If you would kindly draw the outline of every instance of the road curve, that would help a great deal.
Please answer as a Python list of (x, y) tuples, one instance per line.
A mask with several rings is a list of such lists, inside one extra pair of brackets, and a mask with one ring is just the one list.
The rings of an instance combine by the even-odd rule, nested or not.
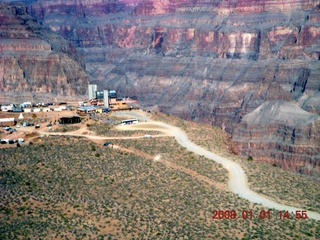
[[(189, 140), (185, 132), (183, 132), (180, 128), (176, 127), (160, 122), (146, 122), (148, 123), (143, 123), (143, 125), (147, 124), (154, 125), (167, 129), (170, 134), (175, 137), (175, 138), (180, 145), (193, 152), (199, 155), (205, 156), (205, 157), (223, 165), (224, 168), (228, 170), (229, 174), (229, 180), (228, 184), (229, 188), (232, 192), (249, 201), (255, 203), (260, 204), (266, 207), (271, 208), (278, 210), (287, 210), (290, 212), (301, 211), (303, 209), (290, 206), (278, 203), (264, 197), (254, 192), (249, 188), (246, 175), (244, 171), (240, 165), (232, 161), (215, 154), (197, 145)], [(320, 214), (315, 212), (307, 211), (308, 218), (316, 220), (320, 220)], [(139, 129), (139, 125), (133, 125), (134, 129)]]
[[(212, 160), (223, 165), (224, 168), (228, 170), (229, 174), (229, 179), (228, 186), (231, 191), (241, 197), (250, 201), (251, 202), (259, 204), (272, 209), (281, 210), (287, 210), (290, 212), (301, 211), (303, 209), (290, 206), (278, 203), (266, 198), (265, 197), (254, 192), (249, 188), (246, 175), (244, 171), (240, 165), (232, 161), (222, 157), (207, 150), (197, 145), (189, 140), (185, 132), (180, 129), (180, 128), (172, 126), (162, 122), (155, 122), (145, 122), (142, 124), (137, 124), (125, 127), (126, 130), (152, 130), (150, 127), (146, 129), (142, 126), (147, 125), (156, 125), (160, 127), (157, 131), (162, 131), (166, 134), (160, 135), (153, 135), (152, 137), (174, 136), (177, 142), (188, 150)], [(144, 138), (144, 136), (126, 137), (107, 137), (87, 135), (71, 133), (57, 133), (39, 132), (40, 134), (51, 135), (76, 136), (81, 137), (85, 137), (91, 139), (103, 140), (114, 139), (131, 139)], [(315, 212), (307, 211), (308, 218), (320, 221), (320, 214)]]

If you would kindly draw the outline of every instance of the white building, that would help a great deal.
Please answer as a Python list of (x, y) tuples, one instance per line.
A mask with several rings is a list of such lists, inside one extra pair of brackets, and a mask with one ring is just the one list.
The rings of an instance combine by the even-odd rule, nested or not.
[(16, 123), (15, 118), (4, 118), (0, 119), (0, 126), (14, 126)]
[(60, 105), (60, 109), (63, 110), (67, 110), (67, 106), (65, 105)]
[(109, 101), (108, 94), (108, 90), (104, 90), (103, 93), (104, 91), (104, 106), (107, 108), (109, 108)]
[(43, 107), (42, 110), (42, 112), (51, 112), (52, 111), (50, 107)]
[(88, 89), (89, 99), (91, 99), (96, 98), (97, 86), (96, 84), (90, 84), (88, 85)]

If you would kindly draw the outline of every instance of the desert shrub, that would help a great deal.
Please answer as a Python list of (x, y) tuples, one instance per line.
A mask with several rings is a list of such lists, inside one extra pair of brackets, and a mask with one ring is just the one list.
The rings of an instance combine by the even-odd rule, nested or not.
[(76, 125), (63, 125), (63, 127), (59, 127), (55, 129), (51, 129), (50, 132), (64, 132), (75, 131), (79, 129), (80, 127)]

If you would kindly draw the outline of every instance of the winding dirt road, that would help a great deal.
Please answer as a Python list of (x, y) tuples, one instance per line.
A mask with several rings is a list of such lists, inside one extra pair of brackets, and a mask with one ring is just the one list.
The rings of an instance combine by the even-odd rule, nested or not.
[[(199, 155), (205, 156), (205, 157), (223, 165), (224, 168), (228, 170), (229, 174), (229, 180), (228, 185), (230, 190), (241, 197), (246, 199), (254, 203), (260, 204), (266, 207), (271, 208), (278, 210), (287, 210), (295, 213), (296, 210), (304, 210), (298, 208), (278, 203), (268, 199), (250, 190), (248, 184), (246, 175), (244, 171), (240, 165), (232, 161), (215, 154), (197, 145), (189, 140), (185, 132), (183, 132), (180, 128), (176, 127), (160, 122), (149, 122), (140, 124), (128, 126), (123, 126), (127, 129), (142, 130), (151, 130), (150, 126), (156, 126), (160, 127), (152, 130), (163, 131), (170, 135), (174, 136), (177, 141), (180, 145), (193, 152)], [(307, 211), (308, 218), (311, 218), (316, 220), (320, 220), (320, 214), (315, 212)]]
[[(162, 122), (155, 122), (151, 121), (127, 126), (122, 126), (116, 127), (120, 130), (152, 130), (161, 131), (165, 134), (161, 135), (155, 135), (151, 137), (173, 136), (180, 145), (193, 152), (197, 154), (205, 157), (223, 165), (223, 167), (227, 169), (229, 173), (229, 180), (228, 185), (230, 190), (234, 193), (243, 198), (248, 200), (253, 203), (257, 203), (269, 208), (279, 210), (287, 210), (290, 212), (294, 212), (297, 210), (304, 210), (298, 208), (285, 205), (275, 202), (260, 195), (250, 190), (248, 184), (246, 175), (244, 171), (240, 165), (232, 161), (215, 154), (197, 145), (189, 140), (185, 132), (180, 129), (180, 128), (169, 125)], [(87, 135), (72, 133), (56, 133), (40, 132), (38, 133), (49, 135), (63, 135), (85, 137), (91, 139), (101, 140), (118, 139), (131, 139), (142, 138), (145, 136), (131, 137), (106, 137)], [(320, 220), (320, 214), (315, 212), (307, 211), (308, 218)]]

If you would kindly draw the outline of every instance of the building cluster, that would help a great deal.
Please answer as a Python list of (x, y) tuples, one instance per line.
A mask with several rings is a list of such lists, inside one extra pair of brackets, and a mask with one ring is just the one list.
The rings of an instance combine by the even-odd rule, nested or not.
[(124, 96), (126, 97), (121, 97), (117, 96), (117, 94), (116, 90), (106, 90), (98, 91), (97, 86), (96, 84), (89, 84), (88, 86), (88, 90), (89, 96), (88, 105), (93, 106), (102, 106), (106, 109), (108, 109), (112, 111), (121, 110), (128, 110), (133, 108), (132, 104), (137, 102), (138, 101), (136, 96), (132, 97)]
[[(90, 114), (102, 113), (106, 113), (110, 111), (125, 110), (130, 110), (135, 108), (131, 104), (137, 102), (137, 97), (118, 97), (116, 90), (106, 90), (98, 91), (97, 84), (89, 84), (88, 86), (89, 100), (86, 102), (79, 102), (79, 106), (77, 108), (77, 113), (79, 116), (68, 117), (61, 117), (59, 123), (64, 124), (77, 123), (81, 121), (80, 116), (83, 116)], [(42, 103), (22, 102), (24, 103), (18, 104), (0, 105), (3, 112), (37, 113), (42, 112), (60, 112), (66, 110), (71, 110), (71, 108), (66, 102), (52, 103), (54, 102)], [(0, 126), (14, 126), (18, 123), (15, 118), (9, 117), (11, 118), (0, 118)]]
[(67, 110), (67, 104), (66, 102), (54, 103), (39, 103), (35, 104), (30, 102), (25, 102), (20, 104), (17, 104), (1, 105), (1, 111), (6, 112), (24, 112), (28, 113), (33, 112), (44, 112), (59, 111)]

